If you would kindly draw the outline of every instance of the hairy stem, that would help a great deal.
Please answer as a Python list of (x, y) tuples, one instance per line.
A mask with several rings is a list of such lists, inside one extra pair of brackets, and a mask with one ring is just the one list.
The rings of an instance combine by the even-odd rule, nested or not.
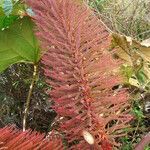
[(34, 68), (32, 80), (30, 86), (30, 87), (27, 98), (24, 112), (23, 123), (23, 131), (27, 130), (26, 129), (27, 123), (27, 118), (30, 105), (31, 98), (33, 90), (34, 85), (36, 80), (37, 74), (37, 68), (38, 68), (36, 64), (34, 64)]

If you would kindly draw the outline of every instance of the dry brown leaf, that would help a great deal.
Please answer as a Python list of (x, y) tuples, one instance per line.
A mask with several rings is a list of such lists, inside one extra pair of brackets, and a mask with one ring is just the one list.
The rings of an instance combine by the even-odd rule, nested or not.
[[(126, 64), (132, 66), (136, 74), (141, 68), (144, 70), (144, 74), (146, 74), (150, 80), (150, 68), (148, 64), (150, 64), (150, 39), (145, 40), (142, 42), (141, 43), (135, 40), (130, 37), (129, 37), (115, 33), (112, 33), (112, 45), (117, 49), (116, 52), (117, 56), (124, 60)], [(136, 82), (131, 79), (131, 83), (129, 83), (135, 86), (138, 86), (137, 82)]]
[[(137, 54), (140, 58), (141, 57), (146, 61), (150, 61), (150, 39), (145, 40), (142, 42), (141, 43), (135, 40), (130, 37), (129, 37), (115, 33), (112, 33), (113, 42), (114, 46), (118, 46), (119, 48), (118, 52), (117, 50), (117, 55), (124, 60), (126, 60), (126, 61), (131, 63), (132, 65), (131, 61), (133, 61), (133, 58), (130, 57), (135, 57)], [(132, 49), (137, 49), (137, 51), (136, 51)], [(137, 58), (136, 59), (137, 61)]]

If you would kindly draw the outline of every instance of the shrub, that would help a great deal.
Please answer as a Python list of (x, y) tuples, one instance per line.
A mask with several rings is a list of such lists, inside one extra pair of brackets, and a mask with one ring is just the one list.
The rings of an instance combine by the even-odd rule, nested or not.
[(63, 134), (65, 138), (68, 142), (68, 146), (72, 149), (88, 149), (92, 147), (95, 149), (100, 149), (107, 150), (112, 149), (113, 146), (118, 146), (118, 142), (114, 140), (117, 138), (124, 135), (124, 131), (132, 117), (129, 113), (130, 109), (129, 104), (127, 101), (127, 94), (125, 90), (113, 90), (113, 87), (117, 85), (121, 82), (121, 77), (113, 71), (118, 67), (120, 63), (112, 58), (110, 53), (107, 50), (109, 43), (108, 33), (103, 25), (91, 11), (85, 5), (73, 0), (42, 0), (38, 2), (33, 0), (29, 0), (28, 3), (33, 9), (36, 15), (34, 19), (38, 29), (37, 34), (43, 49), (48, 50), (43, 57), (42, 63), (44, 64), (45, 77), (47, 75), (47, 83), (53, 87), (49, 94), (55, 102), (53, 107), (58, 114), (56, 122), (58, 123), (58, 131)]

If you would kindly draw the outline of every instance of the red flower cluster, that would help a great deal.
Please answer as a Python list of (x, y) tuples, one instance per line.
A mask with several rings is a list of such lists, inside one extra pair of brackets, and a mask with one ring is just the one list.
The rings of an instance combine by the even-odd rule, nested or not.
[[(116, 142), (116, 138), (124, 135), (123, 129), (127, 127), (128, 123), (131, 119), (129, 104), (127, 100), (127, 94), (125, 90), (113, 90), (112, 88), (121, 82), (120, 76), (116, 74), (115, 70), (119, 65), (120, 63), (113, 59), (110, 52), (106, 51), (110, 42), (106, 29), (103, 25), (86, 5), (80, 3), (73, 0), (42, 0), (38, 1), (32, 0), (28, 0), (29, 5), (32, 7), (36, 15), (34, 19), (38, 29), (37, 34), (42, 46), (42, 48), (46, 50), (42, 62), (44, 65), (45, 76), (48, 78), (46, 82), (54, 88), (48, 92), (55, 103), (54, 108), (58, 115), (58, 117), (61, 117), (59, 124), (59, 131), (62, 132), (65, 137), (68, 141), (70, 149), (79, 149), (86, 150), (92, 148), (96, 149), (111, 150), (113, 146), (118, 146), (118, 142)], [(79, 144), (71, 144), (75, 142)]]
[(11, 150), (36, 150), (40, 149), (45, 150), (58, 150), (56, 149), (62, 150), (63, 148), (63, 146), (60, 138), (56, 137), (58, 138), (53, 137), (51, 140), (46, 139), (44, 134), (41, 134), (36, 132), (32, 132), (29, 130), (22, 132), (21, 130), (15, 129), (15, 128), (11, 126), (6, 126), (8, 127), (1, 128), (0, 131), (0, 150), (6, 150), (4, 149)]

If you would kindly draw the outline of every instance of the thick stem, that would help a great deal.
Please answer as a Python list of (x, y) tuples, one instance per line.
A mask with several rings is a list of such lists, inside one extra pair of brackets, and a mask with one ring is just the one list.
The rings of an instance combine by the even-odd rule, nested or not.
[(27, 130), (26, 129), (27, 123), (26, 124), (29, 109), (31, 98), (33, 90), (34, 85), (36, 80), (37, 74), (37, 66), (38, 65), (34, 64), (34, 68), (32, 80), (30, 86), (30, 87), (27, 98), (24, 112), (23, 123), (23, 131)]

